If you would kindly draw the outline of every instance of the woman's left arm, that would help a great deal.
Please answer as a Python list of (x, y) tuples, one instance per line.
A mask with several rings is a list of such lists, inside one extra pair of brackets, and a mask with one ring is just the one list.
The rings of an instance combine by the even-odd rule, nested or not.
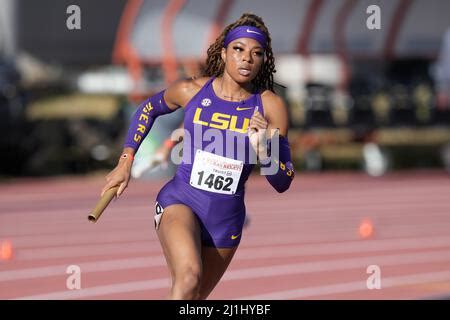
[(261, 95), (264, 108), (264, 117), (268, 123), (268, 132), (270, 137), (273, 137), (275, 130), (278, 130), (278, 150), (273, 149), (276, 147), (269, 144), (269, 158), (262, 162), (262, 167), (270, 167), (274, 164), (276, 167), (276, 173), (266, 175), (266, 178), (273, 187), (280, 193), (288, 190), (295, 174), (291, 156), (289, 143), (287, 138), (288, 134), (288, 128), (289, 124), (287, 107), (282, 99), (277, 95), (270, 91), (266, 91)]

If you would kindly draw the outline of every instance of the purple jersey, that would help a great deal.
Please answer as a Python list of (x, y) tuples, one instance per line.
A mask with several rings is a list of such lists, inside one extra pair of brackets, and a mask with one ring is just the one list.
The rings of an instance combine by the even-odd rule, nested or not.
[(183, 162), (178, 166), (177, 175), (184, 181), (189, 184), (196, 153), (199, 149), (211, 153), (224, 157), (241, 161), (242, 163), (242, 172), (237, 183), (237, 192), (242, 192), (245, 184), (256, 162), (256, 155), (250, 144), (247, 131), (249, 126), (250, 120), (256, 107), (261, 114), (264, 114), (260, 94), (253, 94), (247, 99), (240, 102), (235, 102), (224, 100), (218, 97), (214, 91), (212, 84), (215, 78), (213, 76), (194, 97), (189, 102), (185, 108), (184, 126), (185, 132), (189, 135), (190, 139), (184, 139), (183, 146)]
[(201, 236), (203, 245), (219, 247), (233, 247), (239, 244), (245, 218), (244, 185), (254, 167), (256, 156), (250, 144), (247, 131), (255, 108), (263, 115), (263, 111), (260, 94), (254, 94), (246, 100), (239, 102), (234, 102), (223, 100), (216, 95), (212, 86), (214, 76), (202, 88), (189, 102), (185, 107), (183, 153), (182, 163), (178, 167), (175, 177), (164, 186), (157, 196), (155, 219), (155, 225), (157, 229), (165, 207), (174, 204), (184, 204), (191, 208), (198, 219), (202, 232)]

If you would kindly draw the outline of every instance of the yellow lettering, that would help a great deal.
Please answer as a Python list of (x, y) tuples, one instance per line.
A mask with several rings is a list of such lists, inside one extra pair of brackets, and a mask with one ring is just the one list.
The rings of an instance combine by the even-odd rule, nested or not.
[(290, 170), (288, 170), (287, 173), (288, 176), (291, 176), (292, 175), (292, 171)]
[(231, 119), (230, 130), (233, 131), (241, 133), (247, 133), (247, 131), (249, 124), (250, 120), (248, 118), (244, 118), (244, 122), (243, 123), (242, 128), (236, 128), (238, 116), (232, 116)]
[(281, 161), (280, 164), (280, 168), (283, 170), (285, 170), (285, 163), (284, 165)]
[(140, 142), (142, 137), (138, 134), (135, 134), (134, 136), (134, 140), (137, 144), (138, 143)]
[[(212, 122), (221, 123), (220, 125), (212, 123), (209, 124), (210, 127), (220, 129), (227, 129), (229, 125), (229, 120), (224, 120), (230, 118), (230, 115), (225, 114), (221, 113), (214, 113), (211, 120)], [(220, 119), (220, 117), (226, 118), (224, 119)]]
[[(226, 114), (217, 112), (212, 115), (211, 119), (211, 123), (204, 121), (200, 120), (202, 110), (201, 108), (197, 108), (193, 119), (193, 123), (198, 124), (205, 126), (209, 126), (213, 128), (221, 129), (222, 130), (229, 129), (229, 130), (241, 133), (246, 133), (251, 119), (245, 118), (244, 119), (241, 129), (237, 127), (237, 122), (238, 118), (237, 116), (233, 116)], [(227, 119), (231, 119), (231, 123), (230, 120)]]
[(143, 111), (148, 114), (153, 108), (150, 102), (144, 107)]
[(146, 129), (144, 125), (143, 124), (139, 124), (138, 127), (137, 131), (142, 133), (143, 134), (144, 134)]
[(148, 119), (149, 119), (147, 115), (143, 114), (141, 114), (139, 118), (139, 122), (140, 121), (144, 120), (147, 124), (148, 123)]
[(205, 126), (208, 126), (208, 122), (201, 121), (200, 119), (200, 115), (202, 110), (201, 108), (197, 108), (194, 116), (193, 123), (198, 124)]

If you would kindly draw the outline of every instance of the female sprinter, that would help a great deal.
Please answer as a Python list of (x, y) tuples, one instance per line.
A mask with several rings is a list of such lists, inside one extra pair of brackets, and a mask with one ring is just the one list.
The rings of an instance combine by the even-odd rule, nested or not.
[[(276, 173), (265, 176), (270, 184), (279, 192), (287, 191), (294, 176), (287, 137), (288, 123), (288, 113), (282, 99), (273, 92), (273, 75), (275, 68), (270, 35), (262, 19), (255, 15), (245, 13), (235, 23), (229, 24), (207, 51), (205, 77), (179, 81), (144, 101), (137, 110), (131, 122), (124, 148), (117, 165), (106, 178), (107, 182), (101, 193), (115, 186), (119, 186), (117, 196), (121, 195), (128, 184), (134, 155), (142, 141), (151, 128), (156, 117), (173, 111), (180, 107), (185, 108), (183, 150), (183, 159), (174, 177), (160, 191), (156, 198), (155, 215), (155, 226), (172, 278), (172, 283), (168, 299), (206, 299), (218, 283), (228, 266), (239, 244), (245, 217), (244, 185), (256, 162), (250, 163), (248, 153), (242, 158), (242, 150), (252, 150), (262, 164), (276, 163)], [(278, 130), (279, 152), (270, 152), (270, 144), (260, 143), (262, 135), (266, 135), (271, 129)], [(240, 143), (229, 146), (230, 140), (241, 138)]]

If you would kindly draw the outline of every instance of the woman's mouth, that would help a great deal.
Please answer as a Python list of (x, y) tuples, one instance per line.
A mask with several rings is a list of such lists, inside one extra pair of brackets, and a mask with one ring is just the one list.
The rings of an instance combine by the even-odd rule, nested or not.
[(251, 72), (250, 69), (243, 68), (239, 68), (238, 71), (241, 76), (246, 76), (246, 77), (250, 75)]

